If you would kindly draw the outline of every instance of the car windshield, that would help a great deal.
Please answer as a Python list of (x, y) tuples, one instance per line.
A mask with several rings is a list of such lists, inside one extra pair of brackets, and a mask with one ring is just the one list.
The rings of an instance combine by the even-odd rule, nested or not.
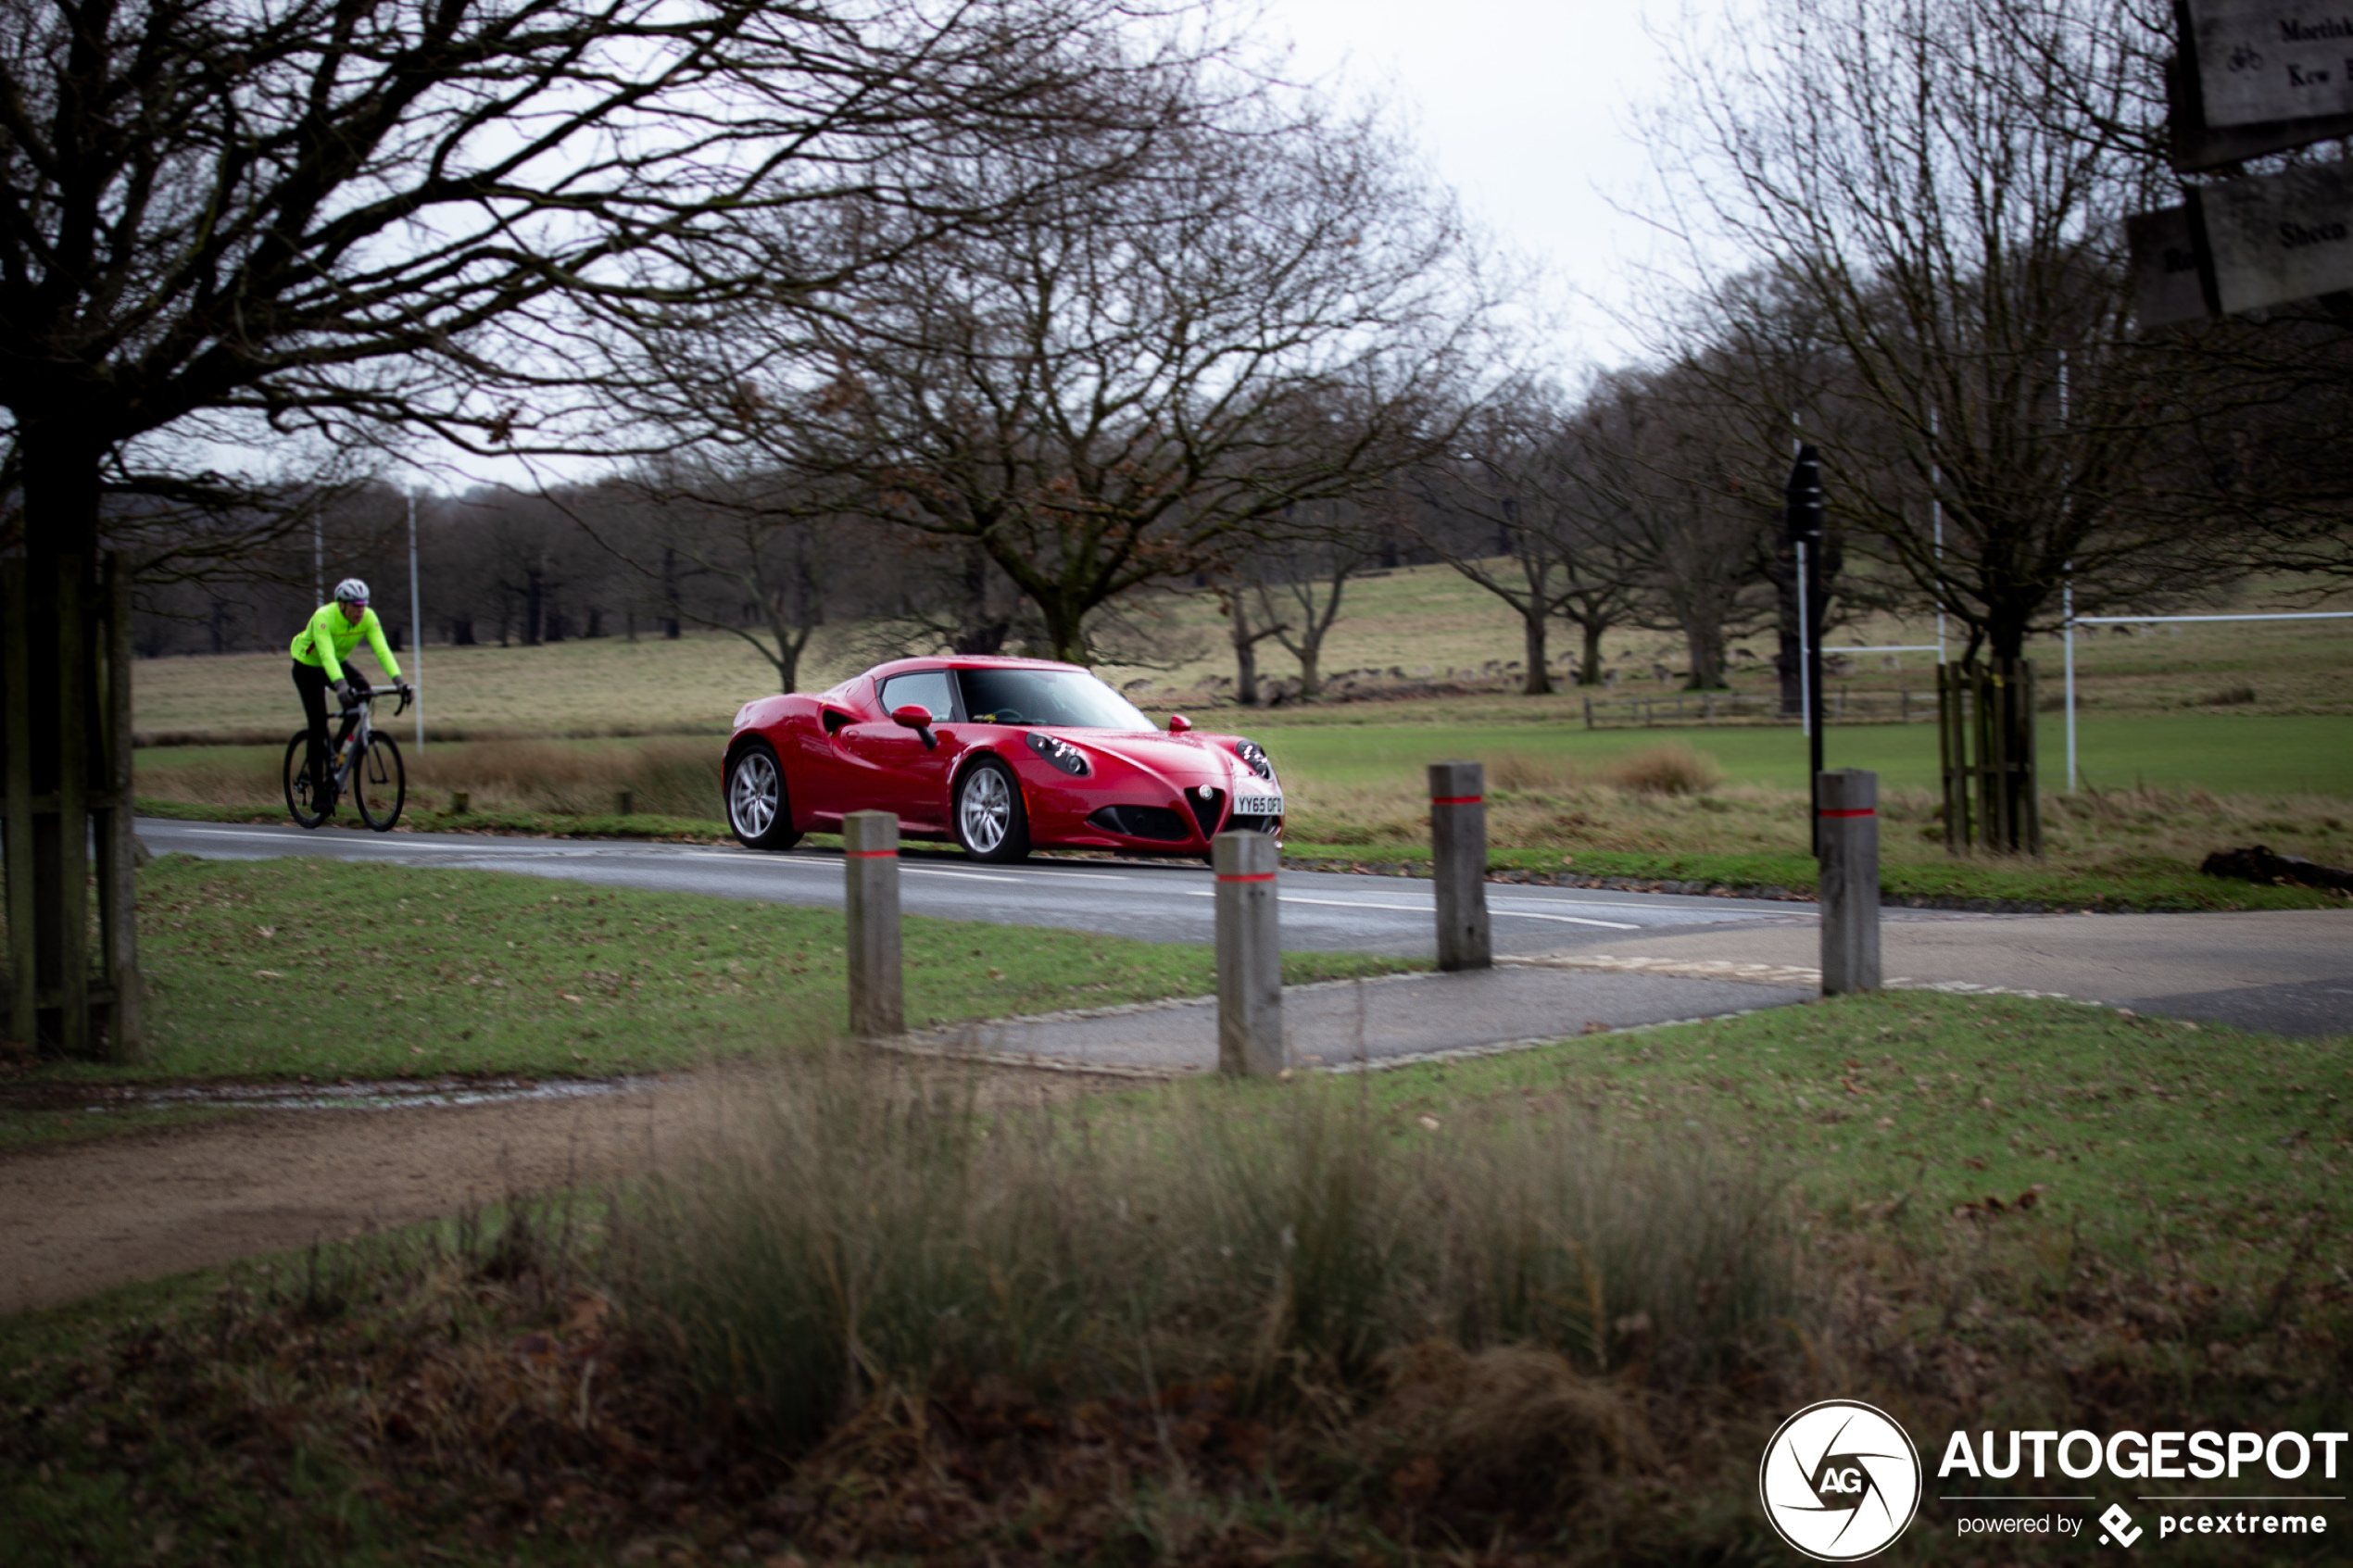
[(1082, 671), (1026, 669), (969, 668), (957, 671), (962, 686), (965, 710), (974, 721), (1017, 725), (1063, 726), (1128, 731), (1151, 730), (1155, 727), (1148, 718), (1099, 679)]

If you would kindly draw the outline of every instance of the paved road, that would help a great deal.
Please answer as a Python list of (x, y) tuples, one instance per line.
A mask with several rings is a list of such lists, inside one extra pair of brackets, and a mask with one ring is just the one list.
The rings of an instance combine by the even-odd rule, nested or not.
[[(152, 849), (219, 859), (317, 855), (390, 863), (518, 872), (561, 880), (837, 908), (844, 902), (839, 853), (805, 847), (778, 856), (734, 847), (297, 828), (140, 819), (137, 832)], [(1210, 943), (1214, 935), (1213, 882), (1206, 867), (1184, 862), (1040, 861), (1014, 867), (975, 867), (955, 853), (915, 848), (902, 856), (902, 904), (907, 912), (938, 917), (1068, 928), (1159, 941)], [(1814, 925), (1813, 906), (1782, 902), (1496, 885), (1489, 896), (1499, 953), (1552, 952), (1633, 935), (1731, 925)], [(1433, 891), (1427, 881), (1287, 871), (1280, 877), (1282, 932), (1286, 947), (1422, 956), (1435, 953)]]

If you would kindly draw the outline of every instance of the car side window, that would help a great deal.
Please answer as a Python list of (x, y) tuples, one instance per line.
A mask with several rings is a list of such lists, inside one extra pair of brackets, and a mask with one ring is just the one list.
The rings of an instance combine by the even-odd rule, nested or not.
[(946, 671), (925, 671), (896, 675), (886, 680), (881, 685), (881, 707), (887, 716), (904, 705), (920, 705), (931, 713), (935, 721), (945, 721), (953, 717), (954, 702), (950, 676)]

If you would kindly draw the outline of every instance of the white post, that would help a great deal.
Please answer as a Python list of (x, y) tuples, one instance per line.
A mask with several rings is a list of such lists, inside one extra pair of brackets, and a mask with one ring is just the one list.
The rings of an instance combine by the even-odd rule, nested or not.
[(1809, 637), (1810, 621), (1807, 592), (1807, 555), (1806, 543), (1801, 539), (1795, 542), (1795, 569), (1798, 607), (1802, 734), (1810, 739), (1813, 734), (1813, 716), (1811, 708), (1810, 655)]
[[(2077, 791), (2077, 747), (2072, 591), (2072, 559), (2066, 562), (2062, 586), (2065, 737), (2067, 759), (2067, 793)], [(2061, 433), (2064, 437), (2069, 416), (2069, 363), (2065, 348), (2058, 351), (2057, 391)], [(2071, 456), (2062, 443), (2061, 458), (2063, 469), (2061, 497), (2063, 510), (2070, 504), (2071, 485), (2066, 482), (2071, 475)], [(2034, 722), (2031, 714), (2027, 723)]]
[(425, 741), (422, 704), (422, 648), (424, 636), (421, 612), (421, 596), (417, 542), (415, 501), (413, 492), (408, 497), (408, 528), (409, 564), (411, 582), (412, 675), (413, 701), (415, 705), (415, 749), (422, 754)]
[(1936, 649), (1940, 666), (1947, 662), (1946, 646), (1946, 620), (1942, 596), (1943, 520), (1941, 499), (1941, 461), (1937, 445), (1941, 435), (1940, 410), (1931, 409), (1931, 512), (1934, 558), (1936, 561), (1939, 588), (1936, 603)]
[(2075, 622), (2072, 605), (2071, 561), (2068, 574), (2063, 581), (2063, 641), (2065, 730), (2067, 762), (2067, 791), (2073, 794), (2078, 787), (2074, 633)]

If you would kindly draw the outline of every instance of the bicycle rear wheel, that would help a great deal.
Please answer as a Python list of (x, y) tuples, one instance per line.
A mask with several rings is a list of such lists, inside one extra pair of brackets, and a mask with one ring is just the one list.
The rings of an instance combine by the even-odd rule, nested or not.
[(316, 827), (331, 814), (333, 806), (333, 786), (331, 782), (326, 785), (323, 801), (314, 796), (313, 783), (308, 764), (309, 736), (308, 731), (296, 731), (284, 754), (283, 775), (284, 798), (290, 812), (298, 824), (308, 829)]
[(398, 820), (405, 799), (405, 770), (397, 746), (389, 736), (379, 734), (371, 735), (364, 754), (356, 759), (352, 774), (352, 789), (359, 813), (370, 828), (379, 832), (389, 831)]

